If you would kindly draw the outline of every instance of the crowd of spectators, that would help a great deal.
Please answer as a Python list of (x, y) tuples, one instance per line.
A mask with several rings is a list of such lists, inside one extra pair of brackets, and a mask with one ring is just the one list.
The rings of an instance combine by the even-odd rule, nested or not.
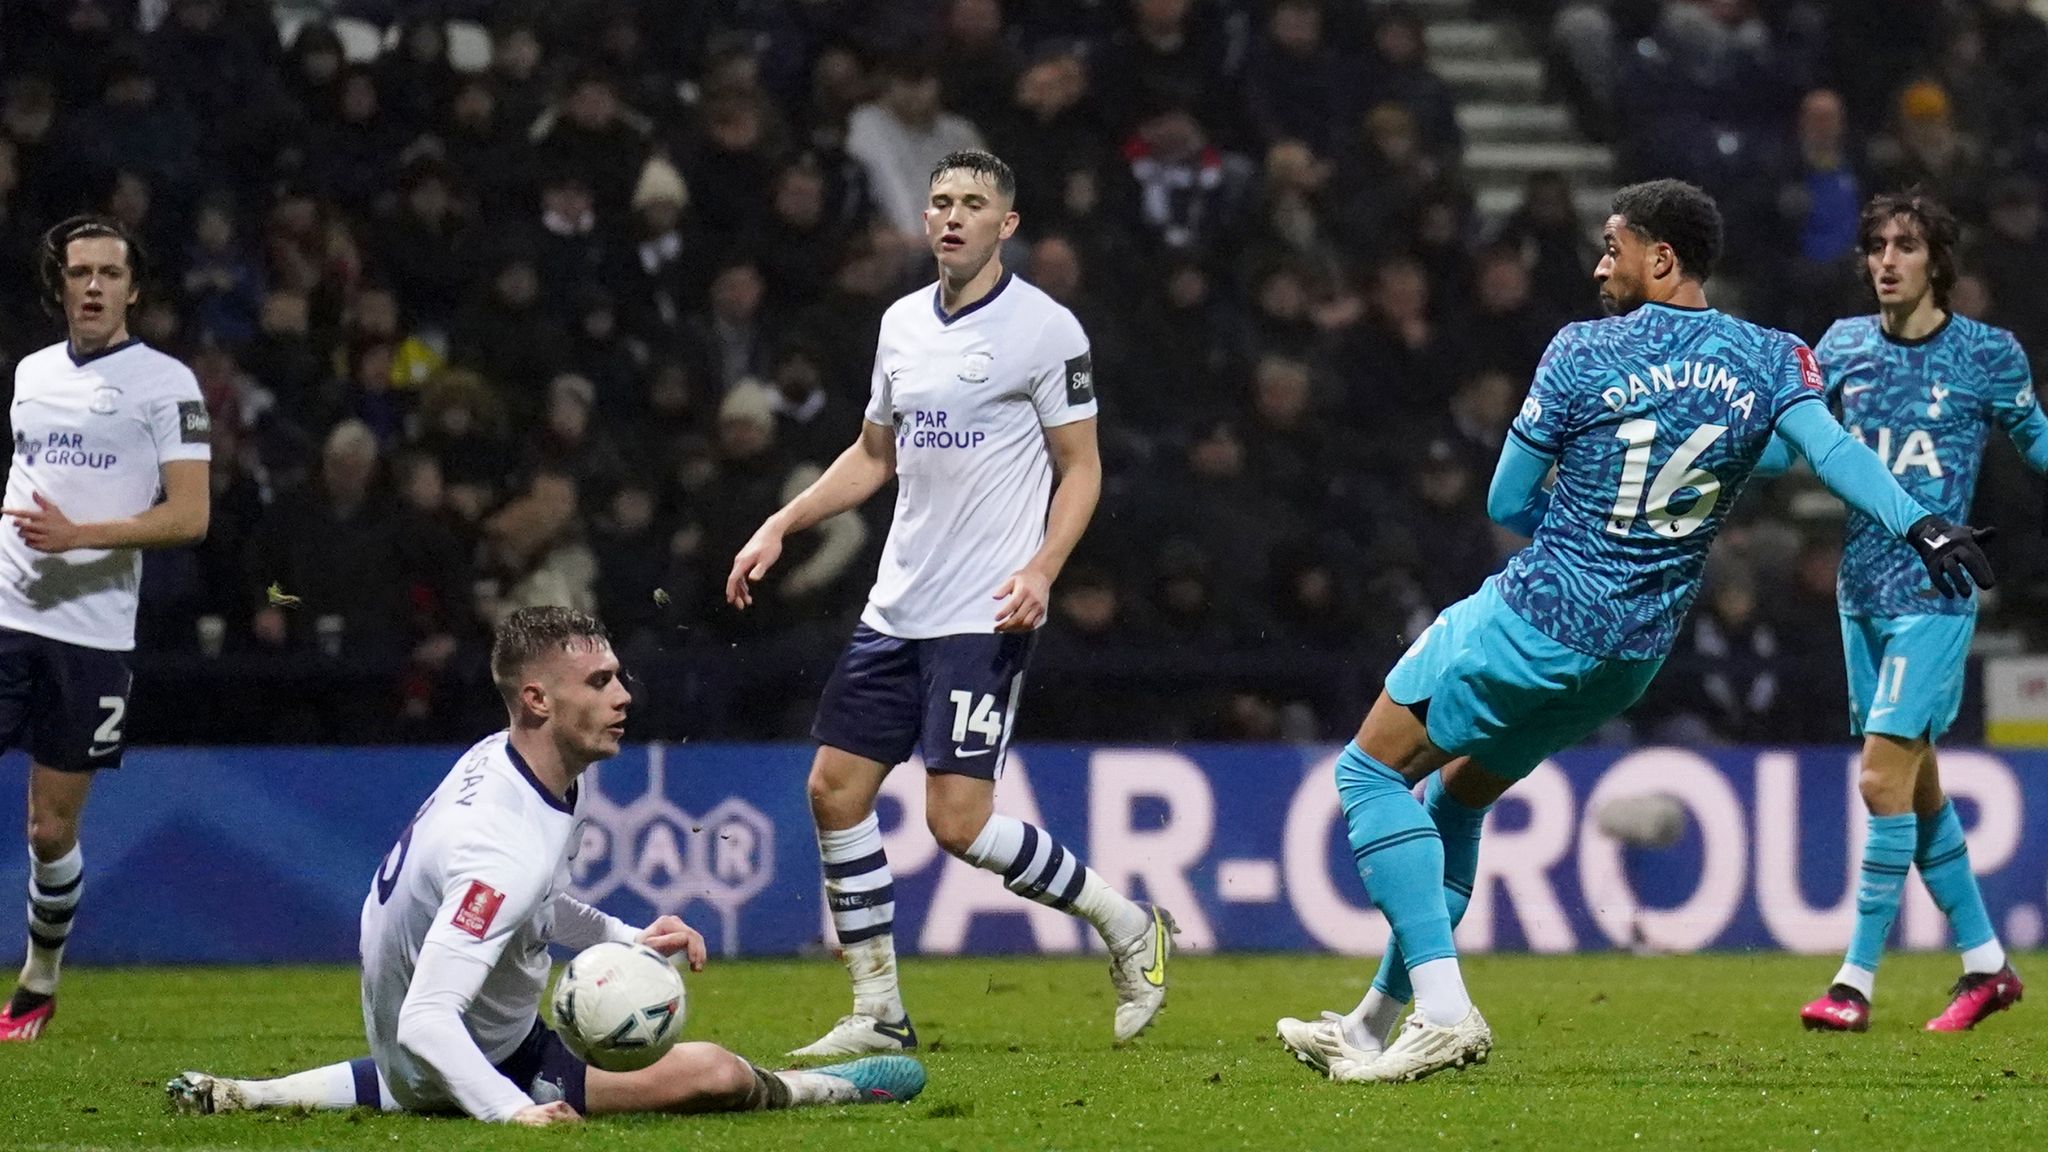
[[(643, 736), (795, 735), (863, 599), (891, 510), (886, 498), (802, 537), (744, 615), (720, 602), (727, 561), (757, 524), (855, 437), (881, 311), (931, 275), (918, 218), (929, 164), (952, 147), (988, 146), (1017, 168), (1023, 226), (1005, 260), (1078, 315), (1090, 335), (1103, 404), (1105, 501), (1055, 596), (1031, 696), (1032, 737), (1320, 737), (1344, 731), (1404, 642), (1517, 546), (1483, 516), (1484, 485), (1536, 358), (1559, 323), (1595, 314), (1592, 232), (1562, 175), (1536, 174), (1518, 211), (1491, 228), (1476, 218), (1452, 90), (1431, 68), (1422, 15), (1404, 5), (1306, 0), (449, 0), (348, 0), (285, 20), (263, 0), (26, 0), (0, 13), (0, 364), (54, 338), (31, 274), (40, 229), (80, 208), (112, 213), (146, 238), (158, 269), (133, 328), (191, 363), (215, 417), (214, 521), (206, 542), (147, 562), (142, 651), (217, 696), (279, 667), (348, 669), (356, 708), (233, 714), (209, 739), (454, 738), (476, 721), (489, 625), (518, 605), (561, 602), (602, 613), (630, 667), (656, 683)], [(1978, 230), (1959, 304), (2048, 346), (2048, 296), (2023, 290), (2043, 237), (2033, 107), (2048, 30), (2006, 0), (1485, 4), (1552, 46), (1552, 83), (1631, 174), (1679, 174), (1707, 184), (1730, 209), (1732, 305), (1807, 334), (1857, 307), (1851, 218), (1869, 191), (1913, 178), (1952, 196)], [(1841, 716), (1829, 533), (1795, 477), (1753, 502), (1641, 727), (1725, 738), (1835, 739)], [(355, 59), (328, 14), (390, 29), (375, 60)], [(1993, 466), (1986, 499), (2030, 516), (2032, 489)], [(486, 50), (453, 48), (449, 18), (481, 24)]]

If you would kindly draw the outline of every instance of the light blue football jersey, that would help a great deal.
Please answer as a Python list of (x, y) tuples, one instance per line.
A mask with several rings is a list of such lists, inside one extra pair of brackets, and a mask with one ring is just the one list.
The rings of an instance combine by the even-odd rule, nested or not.
[[(1838, 320), (1815, 349), (1827, 381), (1827, 398), (1846, 428), (1879, 455), (1900, 485), (1929, 511), (1955, 522), (1966, 521), (1990, 427), (2010, 432), (2035, 415), (2037, 401), (2026, 356), (2010, 332), (1955, 314), (1933, 333), (1917, 341), (1895, 340), (1884, 333), (1876, 315)], [(1870, 518), (1851, 509), (1838, 582), (1838, 605), (1843, 614), (1861, 616), (1964, 615), (1976, 612), (1979, 597), (1945, 598), (1931, 588), (1925, 567), (1913, 549)]]
[(1707, 310), (1648, 303), (1625, 315), (1569, 325), (1551, 341), (1511, 433), (1533, 449), (1557, 458), (1556, 478), (1549, 506), (1530, 546), (1512, 558), (1499, 581), (1508, 606), (1552, 639), (1591, 655), (1621, 659), (1654, 659), (1667, 655), (1699, 586), (1710, 547), (1767, 444), (1779, 417), (1795, 404), (1822, 401), (1822, 376), (1812, 353), (1796, 337)]

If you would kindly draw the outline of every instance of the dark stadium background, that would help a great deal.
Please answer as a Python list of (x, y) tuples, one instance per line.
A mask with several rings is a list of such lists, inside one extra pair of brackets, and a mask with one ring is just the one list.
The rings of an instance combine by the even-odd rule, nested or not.
[[(718, 603), (727, 560), (764, 515), (855, 435), (881, 309), (930, 275), (900, 204), (947, 145), (981, 140), (1018, 168), (1023, 223), (1009, 263), (1078, 313), (1093, 340), (1108, 472), (1102, 510), (1056, 592), (1027, 706), (1027, 740), (1327, 739), (1349, 731), (1405, 640), (1517, 546), (1483, 517), (1483, 488), (1537, 355), (1559, 323), (1592, 314), (1592, 239), (1612, 186), (1645, 175), (1682, 175), (1721, 197), (1730, 257), (1709, 291), (1720, 306), (1815, 339), (1832, 318), (1864, 309), (1853, 252), (1853, 209), (1872, 192), (1917, 181), (1953, 202), (1970, 228), (1957, 306), (2048, 349), (2041, 185), (2048, 163), (2048, 28), (2016, 0), (1629, 0), (1387, 4), (1195, 0), (755, 0), (268, 4), (254, 0), (13, 0), (0, 6), (0, 366), (57, 337), (35, 298), (35, 239), (53, 221), (83, 208), (112, 212), (147, 238), (156, 267), (135, 331), (197, 372), (217, 428), (213, 531), (200, 547), (148, 556), (132, 739), (146, 743), (455, 741), (496, 723), (482, 665), (490, 622), (517, 605), (560, 601), (601, 612), (646, 692), (636, 737), (799, 737), (820, 683), (861, 604), (888, 521), (888, 500), (802, 541), (744, 618)], [(1750, 491), (1678, 652), (1621, 739), (1838, 742), (1845, 722), (1832, 586), (1841, 508), (1797, 475)], [(1974, 520), (2005, 528), (1979, 645), (1999, 652), (2041, 647), (2048, 589), (2037, 485), (2005, 445), (1991, 444)], [(903, 136), (902, 117), (933, 117), (923, 146)]]

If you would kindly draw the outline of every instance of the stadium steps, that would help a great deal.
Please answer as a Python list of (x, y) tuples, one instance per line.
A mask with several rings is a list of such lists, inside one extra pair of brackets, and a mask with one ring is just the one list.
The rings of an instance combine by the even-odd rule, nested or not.
[(1509, 20), (1474, 17), (1470, 0), (1428, 0), (1415, 6), (1425, 21), (1432, 66), (1451, 87), (1458, 101), (1458, 120), (1466, 138), (1465, 166), (1481, 220), (1492, 227), (1519, 207), (1522, 189), (1530, 173), (1548, 170), (1564, 172), (1573, 182), (1577, 206), (1590, 225), (1604, 218), (1612, 193), (1613, 155), (1609, 148), (1580, 139), (1567, 108), (1547, 97), (1543, 63), (1527, 43), (1523, 29)]

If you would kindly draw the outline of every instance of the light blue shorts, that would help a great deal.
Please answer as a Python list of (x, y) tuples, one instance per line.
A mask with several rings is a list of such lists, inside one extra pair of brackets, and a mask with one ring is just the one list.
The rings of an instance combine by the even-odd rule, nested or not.
[(1445, 609), (1388, 674), (1385, 687), (1392, 701), (1410, 707), (1427, 701), (1426, 724), (1430, 740), (1444, 752), (1475, 758), (1485, 769), (1512, 780), (1522, 779), (1549, 756), (1580, 741), (1636, 703), (1664, 661), (1606, 659), (1582, 653), (1544, 635), (1506, 604), (1492, 578), (1471, 596)]
[(1852, 734), (1886, 734), (1907, 739), (1939, 739), (1959, 714), (1966, 666), (1976, 615), (1927, 615), (1896, 617), (1841, 616)]

